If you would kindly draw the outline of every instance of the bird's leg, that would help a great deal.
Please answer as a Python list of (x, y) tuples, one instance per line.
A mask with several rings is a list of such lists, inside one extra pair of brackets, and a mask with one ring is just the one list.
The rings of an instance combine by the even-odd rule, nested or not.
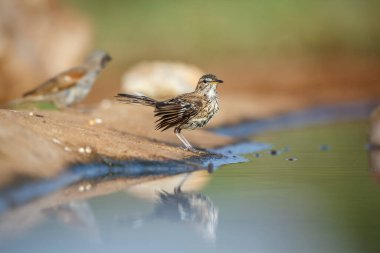
[(191, 150), (195, 150), (192, 146), (181, 133), (180, 134), (181, 129), (175, 128), (175, 131), (174, 131), (176, 135), (181, 141), (185, 146), (187, 149)]
[(192, 172), (188, 173), (186, 175), (181, 181), (174, 189), (174, 194), (180, 194), (182, 191), (182, 189), (181, 189), (183, 185), (187, 180), (192, 173)]

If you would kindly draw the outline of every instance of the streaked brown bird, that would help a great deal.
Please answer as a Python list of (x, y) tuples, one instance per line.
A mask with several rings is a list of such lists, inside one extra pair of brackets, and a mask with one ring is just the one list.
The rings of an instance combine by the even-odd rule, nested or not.
[(20, 101), (45, 101), (52, 102), (59, 108), (67, 107), (79, 102), (87, 96), (101, 71), (112, 58), (104, 51), (93, 51), (87, 58), (84, 63), (80, 65), (65, 71), (50, 79), (34, 89), (25, 93)]
[(160, 118), (156, 121), (156, 130), (163, 131), (173, 127), (175, 133), (188, 150), (195, 150), (192, 146), (181, 133), (182, 129), (191, 130), (204, 127), (215, 114), (219, 110), (217, 88), (218, 84), (223, 83), (223, 81), (218, 79), (215, 75), (207, 74), (200, 78), (194, 92), (183, 94), (171, 99), (163, 101), (157, 101), (149, 97), (126, 94), (121, 93), (116, 96), (117, 100), (124, 103), (132, 103), (141, 104), (147, 106), (151, 106), (155, 108), (154, 115)]

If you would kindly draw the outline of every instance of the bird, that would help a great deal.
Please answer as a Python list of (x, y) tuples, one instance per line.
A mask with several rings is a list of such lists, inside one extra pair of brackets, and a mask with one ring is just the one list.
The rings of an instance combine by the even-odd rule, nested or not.
[(181, 133), (182, 130), (193, 130), (204, 127), (219, 110), (219, 102), (217, 90), (218, 84), (223, 83), (224, 82), (212, 74), (205, 74), (200, 78), (194, 91), (189, 93), (182, 94), (174, 98), (162, 101), (158, 101), (149, 97), (141, 95), (134, 95), (122, 93), (119, 93), (116, 97), (119, 102), (130, 104), (141, 104), (141, 105), (154, 107), (154, 116), (159, 117), (156, 121), (156, 130), (164, 131), (170, 128), (174, 128), (174, 132), (178, 138), (188, 150), (197, 151), (187, 140)]
[(90, 54), (81, 65), (69, 69), (49, 79), (37, 87), (23, 94), (23, 98), (19, 101), (43, 101), (52, 102), (59, 108), (63, 108), (68, 107), (81, 101), (87, 96), (101, 71), (112, 59), (109, 54), (98, 49)]

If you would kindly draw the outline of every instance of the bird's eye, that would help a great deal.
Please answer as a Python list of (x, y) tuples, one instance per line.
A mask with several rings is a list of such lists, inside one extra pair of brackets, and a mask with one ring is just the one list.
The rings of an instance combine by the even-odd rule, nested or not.
[(203, 83), (207, 83), (207, 79), (206, 81), (204, 78)]

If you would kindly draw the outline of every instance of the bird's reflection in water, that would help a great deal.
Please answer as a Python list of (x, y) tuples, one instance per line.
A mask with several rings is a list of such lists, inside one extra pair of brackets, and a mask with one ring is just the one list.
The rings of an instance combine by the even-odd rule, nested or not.
[[(143, 217), (136, 218), (125, 214), (125, 209), (120, 210), (123, 216), (117, 221), (122, 221), (122, 223), (135, 228), (142, 226), (150, 221), (158, 219), (177, 222), (184, 224), (196, 231), (207, 241), (214, 241), (215, 237), (218, 220), (218, 210), (210, 198), (198, 192), (207, 182), (209, 178), (207, 171), (198, 171), (192, 173), (160, 178), (156, 180), (151, 180), (128, 187), (128, 192), (135, 197), (153, 201), (153, 211)], [(92, 242), (102, 242), (102, 236), (104, 236), (105, 227), (100, 226), (89, 201), (91, 196), (87, 199), (77, 193), (77, 187), (73, 187), (72, 195), (66, 196), (67, 191), (63, 191), (51, 196), (41, 199), (19, 208), (0, 217), (0, 242), (9, 238), (20, 238), (25, 232), (33, 229), (49, 221), (56, 222), (64, 227), (68, 227), (80, 235)], [(105, 182), (105, 184), (97, 183), (97, 191), (102, 193), (102, 187), (109, 190), (109, 182)], [(107, 219), (112, 220), (112, 216), (107, 216)], [(103, 211), (102, 206), (98, 207)], [(112, 212), (118, 210), (112, 209)]]
[(174, 194), (163, 192), (159, 192), (160, 199), (156, 204), (154, 211), (155, 218), (165, 219), (177, 222), (189, 223), (205, 240), (214, 241), (216, 237), (216, 232), (218, 221), (218, 209), (214, 204), (209, 197), (201, 193), (195, 193), (193, 192), (187, 193), (177, 189)]
[[(155, 195), (155, 204), (153, 212), (143, 218), (138, 219), (134, 219), (133, 224), (135, 228), (141, 227), (148, 222), (155, 219), (160, 219), (169, 221), (182, 223), (188, 225), (198, 233), (204, 240), (212, 242), (216, 240), (216, 233), (219, 213), (218, 209), (209, 197), (193, 190), (201, 188), (205, 183), (205, 177), (209, 177), (203, 172), (195, 172), (188, 174), (182, 175), (177, 181), (173, 180), (172, 182), (178, 182), (176, 186), (172, 187), (170, 193), (168, 189), (168, 181), (163, 181), (165, 190), (160, 189), (156, 183), (153, 187), (141, 186), (146, 194), (152, 198), (151, 192), (153, 191)], [(144, 195), (139, 191), (137, 196), (144, 198)], [(134, 188), (133, 193), (138, 192)], [(182, 190), (186, 188), (191, 190)]]

